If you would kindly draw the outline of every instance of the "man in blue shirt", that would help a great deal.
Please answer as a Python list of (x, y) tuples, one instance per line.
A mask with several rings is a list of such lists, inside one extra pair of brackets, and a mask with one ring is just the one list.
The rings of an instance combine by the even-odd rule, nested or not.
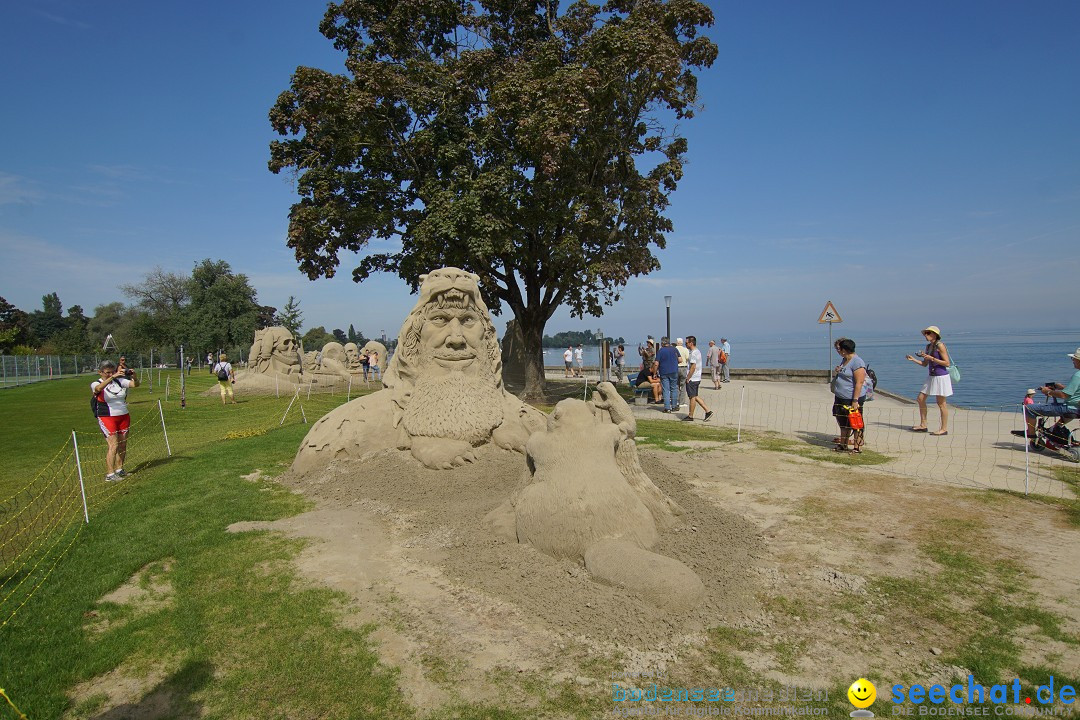
[(1075, 353), (1066, 356), (1072, 360), (1073, 366), (1076, 371), (1064, 390), (1048, 386), (1039, 387), (1039, 391), (1051, 397), (1063, 399), (1065, 402), (1056, 402), (1026, 405), (1024, 407), (1027, 424), (1027, 438), (1035, 438), (1036, 417), (1060, 417), (1067, 414), (1071, 415), (1080, 414), (1080, 347)]
[(678, 403), (678, 369), (679, 355), (675, 348), (671, 346), (667, 337), (661, 337), (661, 346), (656, 355), (656, 361), (661, 382), (661, 387), (664, 405), (663, 412), (668, 413), (672, 412), (674, 403)]

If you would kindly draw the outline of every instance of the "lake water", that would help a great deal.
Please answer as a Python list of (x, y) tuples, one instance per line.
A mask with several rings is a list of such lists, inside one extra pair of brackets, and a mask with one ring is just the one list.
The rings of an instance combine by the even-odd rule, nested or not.
[[(961, 380), (955, 387), (949, 403), (968, 408), (1013, 410), (1023, 400), (1026, 388), (1035, 388), (1049, 381), (1066, 383), (1075, 372), (1067, 356), (1080, 348), (1080, 330), (1072, 331), (1032, 332), (1001, 334), (960, 334), (944, 338), (952, 358), (963, 374)], [(918, 334), (908, 337), (857, 339), (856, 351), (876, 372), (881, 388), (914, 399), (929, 371), (904, 359), (905, 355), (923, 349), (925, 344)], [(836, 365), (838, 357), (828, 344), (828, 340), (762, 341), (738, 342), (732, 338), (731, 368), (765, 368), (826, 369)], [(562, 366), (562, 348), (545, 349), (545, 365)], [(627, 367), (638, 368), (637, 341), (627, 344)], [(586, 347), (584, 351), (585, 364), (595, 366), (598, 361), (598, 348)], [(834, 338), (844, 334), (838, 328), (834, 328)]]

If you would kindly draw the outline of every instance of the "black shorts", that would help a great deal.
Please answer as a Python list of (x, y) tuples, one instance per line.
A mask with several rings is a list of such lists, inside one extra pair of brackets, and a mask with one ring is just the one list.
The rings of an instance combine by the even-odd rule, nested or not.
[(700, 381), (693, 381), (687, 380), (685, 385), (686, 389), (687, 396), (690, 398), (697, 397), (699, 393), (699, 389)]
[[(850, 412), (847, 408), (852, 405), (850, 398), (841, 398), (834, 395), (834, 404), (832, 409), (832, 413), (836, 419), (840, 428), (850, 428), (848, 417)], [(865, 399), (863, 398), (858, 404), (865, 418)]]

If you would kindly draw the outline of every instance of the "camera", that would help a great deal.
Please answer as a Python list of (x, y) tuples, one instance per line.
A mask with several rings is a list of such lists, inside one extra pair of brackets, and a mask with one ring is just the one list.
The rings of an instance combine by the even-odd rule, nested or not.
[(133, 369), (127, 368), (124, 372), (124, 376), (129, 379), (133, 377), (134, 373)]

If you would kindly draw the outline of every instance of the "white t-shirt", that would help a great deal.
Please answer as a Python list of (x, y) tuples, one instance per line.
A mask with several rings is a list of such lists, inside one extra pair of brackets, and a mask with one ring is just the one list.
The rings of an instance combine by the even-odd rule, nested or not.
[(574, 357), (578, 365), (582, 364), (583, 358), (583, 348), (577, 348), (574, 352)]
[(230, 363), (226, 362), (219, 362), (213, 367), (213, 372), (216, 376), (221, 369), (225, 369), (226, 373), (231, 377), (232, 373), (232, 367)]
[[(104, 388), (99, 390), (98, 395), (99, 403), (103, 398), (109, 410), (109, 416), (120, 416), (130, 414), (126, 403), (127, 389), (132, 386), (132, 381), (125, 378), (117, 378), (113, 377), (107, 382)], [(91, 389), (103, 381), (99, 378), (90, 384)]]
[(573, 352), (569, 348), (563, 353), (564, 361), (568, 363), (572, 361), (573, 357)]
[(702, 359), (700, 350), (695, 347), (689, 354), (689, 363), (695, 367), (692, 375), (687, 379), (692, 382), (700, 382), (702, 377)]

